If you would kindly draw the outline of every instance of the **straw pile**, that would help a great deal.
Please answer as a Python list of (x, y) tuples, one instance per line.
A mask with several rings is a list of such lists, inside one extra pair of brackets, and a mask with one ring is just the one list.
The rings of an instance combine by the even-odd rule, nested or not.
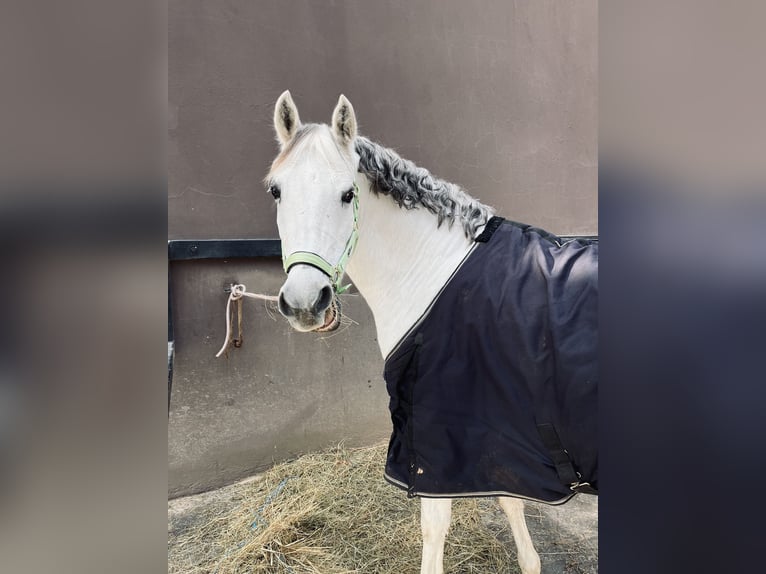
[[(340, 446), (328, 452), (303, 456), (294, 461), (277, 465), (254, 480), (233, 485), (190, 516), (171, 511), (169, 518), (169, 573), (195, 574), (200, 573), (231, 574), (250, 573), (329, 574), (353, 573), (378, 574), (418, 572), (421, 544), (418, 500), (409, 500), (403, 492), (385, 483), (382, 477), (386, 444), (369, 448), (347, 449)], [(445, 569), (451, 573), (516, 572), (515, 550), (508, 546), (509, 534), (499, 532), (498, 522), (481, 521), (481, 513), (492, 501), (469, 499), (454, 501), (452, 522), (445, 549)]]

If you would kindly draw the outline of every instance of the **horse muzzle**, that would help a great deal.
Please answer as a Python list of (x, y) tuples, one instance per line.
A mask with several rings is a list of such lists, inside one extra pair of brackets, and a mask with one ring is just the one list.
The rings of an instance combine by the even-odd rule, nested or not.
[(280, 292), (278, 302), (279, 311), (288, 321), (293, 328), (301, 332), (318, 331), (323, 332), (336, 330), (340, 323), (340, 305), (336, 298), (332, 287), (328, 284), (323, 285), (318, 291), (313, 291), (308, 297), (305, 290), (294, 292), (287, 281)]
[(328, 332), (336, 330), (340, 324), (340, 304), (334, 298), (330, 305), (323, 312), (319, 313), (309, 310), (298, 310), (290, 311), (288, 315), (280, 309), (280, 310), (294, 329), (301, 332)]

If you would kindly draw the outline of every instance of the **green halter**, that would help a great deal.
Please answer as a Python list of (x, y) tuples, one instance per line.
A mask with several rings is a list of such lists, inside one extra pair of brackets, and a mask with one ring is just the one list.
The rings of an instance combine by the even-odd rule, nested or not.
[(339, 261), (335, 266), (332, 265), (319, 255), (315, 253), (306, 251), (298, 251), (294, 252), (287, 257), (283, 257), (283, 266), (286, 273), (288, 273), (291, 267), (297, 264), (306, 264), (315, 267), (324, 273), (331, 279), (333, 288), (336, 294), (340, 294), (346, 291), (351, 285), (340, 286), (340, 282), (345, 272), (345, 268), (358, 240), (359, 189), (355, 181), (354, 188), (355, 192), (352, 200), (353, 216), (353, 226), (352, 231), (347, 241)]

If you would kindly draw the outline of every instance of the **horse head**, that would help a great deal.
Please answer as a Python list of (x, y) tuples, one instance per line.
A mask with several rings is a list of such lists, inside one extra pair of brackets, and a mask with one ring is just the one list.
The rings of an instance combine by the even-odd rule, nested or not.
[(341, 281), (357, 240), (357, 229), (359, 192), (355, 181), (359, 160), (354, 148), (354, 140), (357, 134), (357, 124), (352, 104), (341, 94), (332, 116), (331, 124), (302, 124), (289, 91), (285, 91), (277, 100), (274, 115), (274, 125), (280, 149), (265, 180), (267, 188), (277, 204), (277, 224), (282, 245), (283, 261), (287, 277), (279, 293), (279, 310), (297, 331), (328, 331), (336, 329), (340, 323), (340, 313), (337, 295), (344, 290)]

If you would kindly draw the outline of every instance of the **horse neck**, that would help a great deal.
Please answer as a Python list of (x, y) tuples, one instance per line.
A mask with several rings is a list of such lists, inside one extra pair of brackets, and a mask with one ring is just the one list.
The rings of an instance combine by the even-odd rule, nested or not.
[(372, 193), (366, 176), (358, 175), (356, 180), (360, 190), (359, 225), (359, 240), (346, 270), (374, 315), (380, 349), (384, 358), (422, 315), (473, 246), (473, 242), (465, 237), (462, 226), (457, 223), (451, 227), (446, 223), (437, 228), (435, 216), (423, 208), (409, 210), (398, 207), (391, 198)]

